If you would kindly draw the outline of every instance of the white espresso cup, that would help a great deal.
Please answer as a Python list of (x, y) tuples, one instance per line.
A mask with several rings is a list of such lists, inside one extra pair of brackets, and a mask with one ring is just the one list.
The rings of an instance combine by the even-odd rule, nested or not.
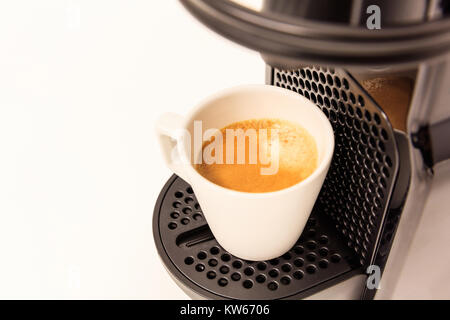
[[(157, 122), (157, 133), (167, 166), (176, 174), (191, 185), (212, 233), (223, 248), (239, 258), (256, 261), (273, 259), (287, 252), (299, 239), (317, 198), (330, 165), (334, 149), (334, 136), (332, 128), (327, 118), (317, 106), (302, 96), (289, 90), (267, 85), (247, 85), (233, 88), (220, 92), (201, 103), (185, 117), (171, 113), (163, 114)], [(304, 127), (315, 140), (318, 153), (318, 164), (314, 172), (305, 179), (294, 185), (276, 192), (254, 193), (241, 192), (222, 187), (208, 180), (196, 171), (192, 159), (202, 151), (202, 143), (192, 143), (194, 135), (194, 121), (201, 121), (203, 131), (210, 129), (220, 129), (230, 124), (240, 121), (267, 118), (288, 120)]]

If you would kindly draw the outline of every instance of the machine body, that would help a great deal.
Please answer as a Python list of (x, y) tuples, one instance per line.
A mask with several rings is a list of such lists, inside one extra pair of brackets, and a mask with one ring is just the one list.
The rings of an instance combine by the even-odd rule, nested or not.
[[(450, 90), (450, 8), (449, 1), (339, 1), (264, 1), (258, 11), (230, 1), (181, 0), (187, 9), (207, 26), (230, 39), (260, 52), (267, 64), (266, 83), (297, 92), (314, 102), (327, 115), (335, 131), (336, 149), (332, 165), (307, 227), (296, 245), (282, 257), (269, 261), (249, 262), (233, 257), (223, 250), (209, 231), (198, 203), (188, 204), (173, 198), (174, 192), (180, 190), (195, 200), (188, 185), (179, 178), (173, 177), (162, 191), (154, 212), (154, 235), (160, 255), (168, 270), (186, 291), (195, 297), (237, 299), (354, 298), (370, 299), (394, 297), (395, 287), (409, 255), (413, 254), (411, 247), (424, 214), (423, 210), (433, 182), (437, 165), (449, 165), (450, 151)], [(189, 211), (195, 222), (176, 230), (168, 230), (172, 212)], [(382, 30), (368, 30), (366, 26), (368, 7), (375, 4), (381, 11)], [(382, 284), (368, 285), (368, 279), (376, 269), (380, 271)], [(449, 208), (449, 199), (442, 199), (442, 208)], [(444, 253), (440, 258), (448, 262), (449, 257)]]

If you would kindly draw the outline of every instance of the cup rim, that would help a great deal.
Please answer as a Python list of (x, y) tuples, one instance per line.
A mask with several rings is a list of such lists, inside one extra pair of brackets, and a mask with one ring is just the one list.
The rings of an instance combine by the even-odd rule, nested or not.
[(193, 119), (194, 115), (206, 108), (214, 101), (232, 94), (255, 89), (259, 90), (276, 92), (283, 95), (289, 95), (293, 98), (298, 99), (302, 104), (306, 105), (323, 121), (326, 138), (326, 143), (327, 147), (324, 155), (316, 170), (305, 179), (295, 184), (286, 188), (275, 191), (265, 192), (247, 192), (230, 189), (219, 185), (209, 180), (203, 176), (196, 170), (191, 162), (191, 159), (187, 159), (185, 147), (181, 142), (182, 150), (181, 155), (184, 161), (189, 164), (186, 169), (189, 171), (188, 176), (195, 175), (212, 188), (237, 196), (241, 196), (257, 198), (266, 198), (271, 196), (275, 196), (294, 191), (310, 184), (325, 170), (326, 170), (331, 162), (334, 153), (335, 141), (335, 136), (330, 121), (319, 107), (303, 96), (290, 90), (270, 85), (262, 84), (252, 84), (248, 85), (242, 85), (236, 86), (222, 90), (212, 95), (198, 103), (196, 107), (192, 108), (185, 119), (182, 127), (185, 129), (196, 119)]

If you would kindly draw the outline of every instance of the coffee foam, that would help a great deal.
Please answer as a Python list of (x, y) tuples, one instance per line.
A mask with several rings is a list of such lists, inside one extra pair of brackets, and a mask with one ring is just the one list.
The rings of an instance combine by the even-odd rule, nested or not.
[[(290, 121), (278, 119), (251, 119), (230, 124), (220, 130), (223, 138), (222, 144), (223, 150), (223, 164), (214, 163), (210, 164), (203, 163), (196, 165), (196, 170), (207, 179), (223, 187), (239, 191), (256, 193), (277, 191), (291, 186), (305, 179), (312, 174), (317, 167), (318, 153), (315, 141), (308, 131), (298, 124)], [(249, 139), (246, 139), (245, 150), (245, 164), (237, 164), (237, 137), (234, 142), (234, 164), (226, 164), (226, 153), (227, 129), (241, 129), (245, 132), (251, 128), (257, 132), (259, 142), (260, 129), (266, 129), (268, 136), (266, 143), (258, 146), (258, 158), (256, 164), (249, 164)], [(279, 148), (278, 169), (276, 173), (271, 175), (261, 175), (261, 168), (268, 168), (275, 160), (270, 158), (273, 149), (270, 142), (271, 132), (274, 128), (278, 134)], [(203, 144), (202, 151), (212, 142), (214, 139)], [(261, 152), (270, 163), (265, 162), (260, 158)]]

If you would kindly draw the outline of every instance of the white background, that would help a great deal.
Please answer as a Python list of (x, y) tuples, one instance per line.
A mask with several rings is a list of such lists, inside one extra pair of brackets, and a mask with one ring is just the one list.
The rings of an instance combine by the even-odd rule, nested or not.
[(163, 299), (186, 298), (162, 267), (155, 249), (152, 233), (153, 208), (160, 190), (171, 174), (163, 165), (154, 134), (154, 120), (164, 111), (185, 113), (201, 99), (221, 89), (239, 84), (264, 83), (265, 66), (259, 56), (217, 36), (199, 23), (175, 0), (154, 1), (144, 0), (73, 0), (17, 1), (0, 1), (0, 298), (144, 298)]

